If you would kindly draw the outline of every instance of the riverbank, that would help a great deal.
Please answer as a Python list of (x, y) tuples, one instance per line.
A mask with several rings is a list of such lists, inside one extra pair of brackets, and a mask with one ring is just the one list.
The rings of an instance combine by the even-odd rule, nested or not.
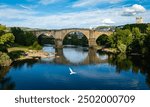
[(45, 58), (50, 58), (55, 55), (55, 53), (51, 53), (45, 52), (41, 50), (32, 50), (27, 47), (11, 47), (13, 48), (9, 48), (8, 51), (9, 53), (18, 51), (22, 51), (20, 54), (19, 58), (16, 58), (15, 61), (18, 60), (31, 59), (35, 59), (38, 58), (36, 59)]
[(98, 51), (102, 51), (103, 52), (115, 54), (118, 53), (117, 49), (113, 48), (106, 48), (101, 46), (97, 46), (96, 49)]
[(32, 50), (28, 47), (22, 46), (17, 46), (19, 47), (14, 47), (8, 48), (8, 53), (3, 53), (1, 52), (0, 58), (1, 64), (0, 62), (0, 66), (9, 66), (15, 61), (25, 60), (30, 59), (37, 59), (46, 58), (50, 58), (55, 56), (55, 53), (51, 53), (45, 52), (41, 50)]

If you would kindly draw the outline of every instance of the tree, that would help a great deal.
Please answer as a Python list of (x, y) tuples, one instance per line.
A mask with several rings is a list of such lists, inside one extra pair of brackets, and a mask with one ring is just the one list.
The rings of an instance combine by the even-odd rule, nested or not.
[(143, 46), (144, 42), (144, 35), (141, 34), (139, 28), (135, 27), (137, 28), (134, 28), (132, 29), (133, 41), (130, 47), (130, 52), (138, 53), (142, 53)]
[(146, 35), (144, 41), (144, 45), (146, 53), (150, 53), (150, 25), (149, 25), (146, 31)]
[(123, 27), (123, 29), (127, 29), (131, 31), (132, 31), (133, 28), (139, 28), (141, 32), (142, 33), (146, 33), (146, 30), (148, 26), (148, 24), (147, 24), (141, 23), (143, 24), (128, 24)]
[(65, 45), (69, 45), (67, 44), (72, 45), (84, 46), (88, 46), (88, 38), (87, 40), (86, 36), (79, 32), (72, 32), (74, 33), (70, 33), (66, 35), (63, 41), (64, 46)]
[(5, 52), (7, 52), (7, 47), (11, 45), (11, 43), (13, 43), (15, 39), (14, 35), (11, 33), (7, 32), (8, 30), (5, 26), (1, 25), (0, 26), (0, 51)]
[(113, 42), (115, 46), (115, 48), (117, 48), (120, 52), (124, 52), (122, 53), (126, 52), (127, 48), (129, 47), (132, 42), (133, 38), (132, 40), (132, 32), (131, 34), (130, 30), (126, 29), (125, 30), (117, 29), (115, 33), (113, 34), (114, 40), (113, 38)]
[(105, 45), (105, 47), (108, 43), (108, 36), (105, 34), (101, 34), (103, 35), (100, 35), (96, 41), (98, 45)]
[(140, 39), (141, 34), (139, 28), (136, 27), (132, 29), (133, 40), (134, 39)]
[(13, 27), (12, 29), (11, 27), (11, 30), (15, 37), (15, 43), (19, 44), (20, 45), (27, 46), (31, 46), (36, 40), (37, 42), (37, 40), (36, 36), (31, 33), (32, 32), (24, 31), (20, 28)]

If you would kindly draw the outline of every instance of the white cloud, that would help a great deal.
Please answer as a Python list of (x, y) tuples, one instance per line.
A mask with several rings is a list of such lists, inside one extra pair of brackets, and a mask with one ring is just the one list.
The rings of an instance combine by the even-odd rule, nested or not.
[[(49, 13), (45, 15), (42, 15), (41, 12), (33, 11), (35, 10), (20, 9), (9, 7), (1, 7), (0, 5), (0, 23), (9, 26), (19, 26), (37, 28), (45, 28), (52, 29), (71, 28), (86, 28), (95, 27), (97, 26), (109, 24), (110, 25), (120, 25), (130, 23), (135, 23), (135, 17), (126, 17), (122, 16), (122, 12), (123, 12), (122, 8), (105, 9), (89, 10), (77, 12), (61, 13), (53, 14)], [(150, 15), (150, 11), (148, 9), (146, 12), (142, 13), (139, 14), (142, 16), (143, 16), (144, 22), (150, 22), (149, 15)]]
[(51, 4), (57, 2), (61, 0), (39, 0), (39, 3), (45, 5)]
[(93, 6), (98, 4), (101, 3), (117, 3), (121, 1), (122, 0), (78, 0), (78, 1), (74, 3), (72, 7), (79, 7), (92, 6), (93, 4)]
[(33, 11), (29, 11), (25, 9), (18, 9), (10, 7), (6, 6), (8, 7), (1, 7), (0, 5), (0, 18), (1, 20), (5, 20), (9, 19), (7, 20), (14, 19), (26, 19), (26, 17), (36, 14), (37, 13)]
[(32, 8), (28, 6), (22, 5), (18, 5), (21, 7), (28, 10), (31, 10)]
[(103, 20), (102, 23), (107, 24), (114, 24), (115, 22), (108, 18), (107, 18)]
[(143, 6), (136, 4), (135, 4), (131, 7), (125, 8), (123, 14), (121, 15), (126, 16), (132, 16), (136, 15), (140, 13), (144, 13), (146, 10)]

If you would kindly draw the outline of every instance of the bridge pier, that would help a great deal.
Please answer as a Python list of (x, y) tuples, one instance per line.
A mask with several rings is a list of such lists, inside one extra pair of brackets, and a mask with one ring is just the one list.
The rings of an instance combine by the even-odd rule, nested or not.
[(97, 62), (97, 58), (98, 60), (97, 55), (97, 50), (95, 49), (89, 49), (88, 56), (89, 54), (89, 64), (96, 64)]
[(89, 41), (89, 47), (91, 48), (95, 48), (97, 45), (95, 38), (91, 38), (87, 41)]
[(63, 40), (61, 39), (55, 39), (55, 48), (63, 48)]

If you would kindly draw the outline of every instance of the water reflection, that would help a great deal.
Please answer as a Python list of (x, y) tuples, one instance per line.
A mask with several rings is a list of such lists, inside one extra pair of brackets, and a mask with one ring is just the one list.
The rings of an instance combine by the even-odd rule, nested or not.
[(75, 48), (75, 50), (72, 50), (72, 48), (64, 48), (63, 53), (64, 56), (66, 60), (67, 60), (72, 63), (78, 64), (83, 62), (88, 56), (88, 53), (82, 50), (82, 48)]
[(62, 49), (57, 49), (55, 50), (56, 54), (55, 59), (55, 63), (60, 64), (65, 64), (82, 65), (93, 64), (106, 63), (107, 61), (107, 56), (101, 58), (97, 53), (98, 52), (94, 49), (89, 49), (88, 51), (84, 51), (83, 52), (84, 48), (66, 48)]
[[(73, 48), (69, 47), (69, 48), (65, 47), (64, 49), (55, 49), (50, 46), (46, 46), (43, 50), (56, 53), (54, 57), (38, 60), (27, 60), (15, 62), (12, 67), (0, 69), (0, 89), (59, 89), (97, 89), (134, 89), (150, 89), (150, 67), (149, 62), (150, 64), (150, 59), (148, 58), (144, 59), (140, 57), (132, 56), (128, 56), (124, 54), (115, 55), (102, 53), (97, 53), (97, 51), (93, 49), (86, 50), (80, 47), (78, 49), (77, 47)], [(71, 72), (69, 68), (76, 74), (74, 75), (70, 75)]]
[(15, 89), (15, 84), (16, 83), (12, 82), (11, 77), (5, 77), (8, 72), (10, 68), (11, 67), (0, 67), (0, 90), (10, 90)]
[(111, 55), (111, 56), (108, 61), (109, 63), (110, 64), (114, 66), (116, 66), (116, 71), (117, 73), (126, 72), (132, 71), (134, 73), (138, 75), (139, 74), (141, 74), (145, 76), (146, 77), (146, 81), (149, 86), (150, 86), (150, 67), (149, 62), (150, 64), (150, 58), (143, 58), (140, 56), (128, 56), (125, 54), (120, 54), (118, 55)]

